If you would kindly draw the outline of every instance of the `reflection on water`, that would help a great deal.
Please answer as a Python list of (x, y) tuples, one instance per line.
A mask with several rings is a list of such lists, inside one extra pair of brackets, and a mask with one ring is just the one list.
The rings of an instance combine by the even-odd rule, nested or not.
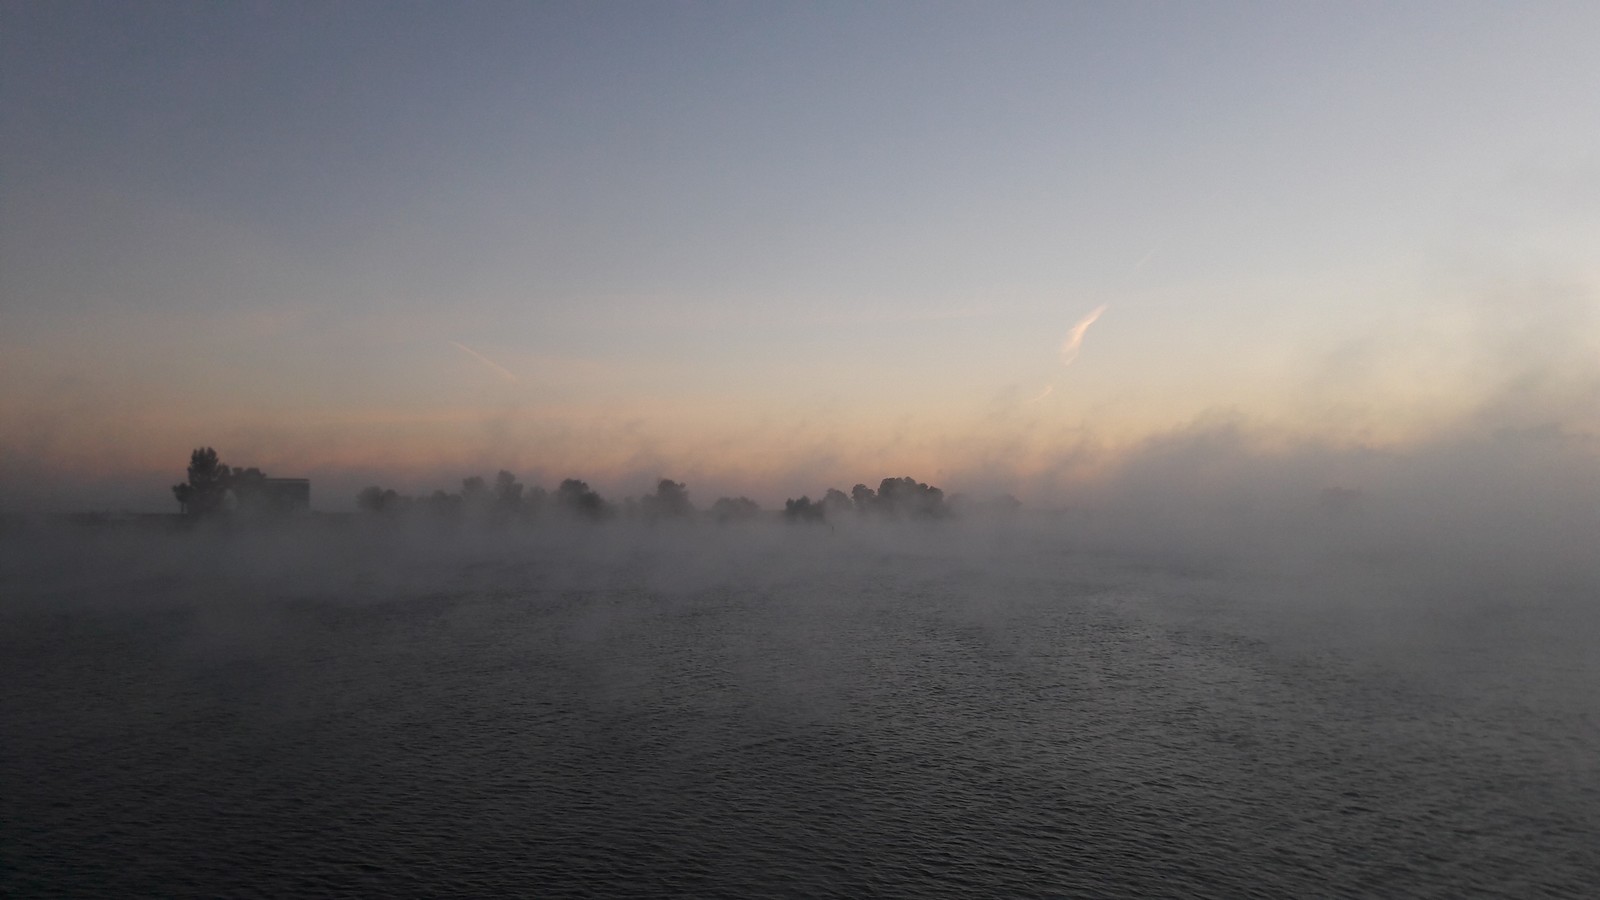
[(696, 565), (681, 546), (648, 545), (588, 554), (565, 547), (384, 569), (357, 553), (303, 583), (196, 575), (88, 579), (5, 607), (1, 622), (0, 893), (215, 895), (501, 893), (531, 896), (975, 896), (1582, 896), (1600, 880), (1600, 746), (1594, 714), (1593, 657), (1537, 647), (1565, 629), (1511, 629), (1491, 604), (1458, 608), (1439, 639), (1397, 651), (1392, 632), (1337, 633), (1327, 606), (1290, 615), (1224, 578), (1121, 567), (1045, 549), (1012, 549), (1006, 563), (851, 541), (795, 562), (775, 543), (747, 548), (735, 566)]

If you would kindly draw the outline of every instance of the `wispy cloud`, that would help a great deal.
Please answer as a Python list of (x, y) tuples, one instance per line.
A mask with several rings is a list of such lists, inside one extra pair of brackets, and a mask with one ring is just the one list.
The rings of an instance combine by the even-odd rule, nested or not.
[(449, 341), (451, 345), (470, 355), (488, 367), (504, 379), (511, 383), (520, 383), (518, 377), (497, 363), (491, 360), (469, 347), (457, 341)]
[(1101, 305), (1093, 310), (1070, 329), (1063, 343), (1061, 350), (1061, 357), (1063, 365), (1071, 365), (1078, 356), (1086, 333), (1089, 328), (1107, 309), (1107, 305)]

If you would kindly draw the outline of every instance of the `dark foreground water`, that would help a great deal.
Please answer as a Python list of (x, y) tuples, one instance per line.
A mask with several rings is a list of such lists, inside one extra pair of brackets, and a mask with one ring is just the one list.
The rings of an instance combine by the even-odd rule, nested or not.
[(0, 893), (9, 896), (938, 896), (1593, 896), (1600, 885), (1600, 760), (1593, 595), (1557, 584), (1512, 597), (1464, 585), (1429, 587), (1388, 576), (1176, 570), (1071, 553), (1043, 535), (839, 534), (771, 528), (740, 535), (610, 533), (602, 543), (562, 535), (416, 546), (393, 536), (347, 535), (312, 541), (172, 536), (12, 553), (0, 615)]

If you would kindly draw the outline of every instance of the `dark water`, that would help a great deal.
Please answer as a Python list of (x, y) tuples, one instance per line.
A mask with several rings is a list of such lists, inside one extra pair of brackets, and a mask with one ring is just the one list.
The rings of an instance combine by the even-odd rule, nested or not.
[(1503, 598), (1435, 596), (1416, 610), (1337, 599), (1333, 588), (1297, 605), (1295, 579), (1247, 584), (1235, 576), (1144, 568), (1062, 551), (1047, 540), (883, 540), (774, 532), (711, 549), (702, 538), (619, 538), (602, 548), (558, 540), (397, 557), (370, 540), (348, 548), (222, 547), (106, 550), (11, 562), (0, 630), (0, 892), (7, 895), (210, 896), (509, 894), (527, 896), (1593, 896), (1600, 881), (1600, 752), (1590, 596), (1547, 591), (1507, 611)]

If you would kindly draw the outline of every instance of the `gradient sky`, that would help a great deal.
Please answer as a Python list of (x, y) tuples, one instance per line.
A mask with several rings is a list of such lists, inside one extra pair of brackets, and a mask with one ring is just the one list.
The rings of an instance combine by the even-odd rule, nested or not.
[[(167, 508), (190, 447), (214, 445), (225, 461), (318, 479), (317, 506), (337, 510), (366, 481), (427, 490), (504, 467), (547, 486), (574, 475), (620, 495), (667, 476), (687, 480), (698, 501), (743, 492), (763, 501), (905, 473), (958, 490), (1006, 489), (1053, 503), (1133, 449), (1204, 422), (1244, 423), (1259, 442), (1399, 452), (1449, 434), (1510, 428), (1600, 433), (1600, 5), (1533, 3), (558, 4), (8, 3), (0, 15), (0, 504)], [(1061, 351), (1074, 327), (1102, 307), (1069, 367)]]

